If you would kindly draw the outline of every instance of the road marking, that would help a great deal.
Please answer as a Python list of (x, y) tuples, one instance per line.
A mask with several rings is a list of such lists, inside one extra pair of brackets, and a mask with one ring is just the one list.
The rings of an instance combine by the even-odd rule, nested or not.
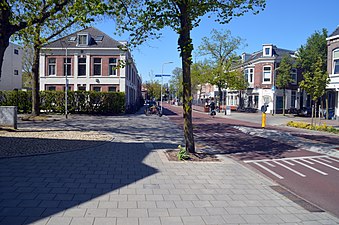
[(318, 158), (318, 160), (323, 161), (329, 163), (333, 163), (329, 160), (324, 159), (326, 158)]
[(308, 165), (298, 161), (294, 159), (291, 160), (293, 161), (308, 168), (317, 172), (323, 175), (328, 175), (328, 174), (322, 171), (312, 167)]
[(282, 161), (290, 165), (294, 166), (295, 164), (292, 163), (287, 160)]
[(329, 157), (327, 158), (333, 161), (338, 162), (339, 162), (339, 160), (335, 159), (331, 157)]
[(276, 166), (268, 162), (263, 162), (266, 164), (272, 167), (276, 167)]
[(312, 162), (308, 161), (305, 159), (300, 159), (300, 160), (309, 164), (315, 164)]
[(319, 161), (315, 159), (309, 159), (311, 160), (318, 163), (328, 167), (336, 170), (339, 171), (339, 168), (329, 165), (323, 162)]
[(273, 162), (289, 170), (294, 173), (295, 173), (300, 176), (302, 177), (306, 177), (307, 176), (303, 174), (285, 165), (277, 161), (275, 161)]
[(269, 169), (265, 167), (258, 163), (254, 162), (254, 164), (265, 170), (275, 176), (280, 179), (284, 179), (284, 177), (283, 177)]
[[(322, 155), (318, 156), (311, 156), (295, 157), (286, 158), (276, 159), (269, 159), (253, 160), (245, 160), (242, 162), (247, 163), (261, 162), (270, 161), (278, 161), (293, 160), (291, 161), (301, 159), (320, 158), (328, 158), (328, 156)], [(336, 161), (335, 158), (334, 160)]]

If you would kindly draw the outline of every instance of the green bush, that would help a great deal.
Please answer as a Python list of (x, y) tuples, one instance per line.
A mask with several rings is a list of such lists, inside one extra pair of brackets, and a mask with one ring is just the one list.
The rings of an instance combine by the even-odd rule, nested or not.
[[(77, 114), (83, 113), (90, 114), (119, 114), (125, 112), (125, 94), (121, 92), (104, 92), (82, 91), (69, 91), (67, 100), (68, 100), (67, 108), (70, 113)], [(22, 113), (30, 113), (32, 106), (32, 96), (31, 91), (26, 92), (24, 91), (0, 91), (0, 106), (18, 106), (18, 111)], [(40, 91), (40, 109), (48, 113), (65, 113), (65, 91)]]
[(17, 106), (18, 108), (18, 112), (21, 113), (29, 113), (31, 112), (32, 102), (32, 95), (30, 91), (28, 92), (19, 90), (17, 91), (0, 91), (0, 106)]

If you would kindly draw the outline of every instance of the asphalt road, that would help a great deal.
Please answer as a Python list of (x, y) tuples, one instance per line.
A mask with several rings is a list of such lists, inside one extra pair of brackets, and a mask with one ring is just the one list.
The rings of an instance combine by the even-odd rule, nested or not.
[[(327, 136), (323, 133), (309, 133), (294, 129), (290, 129), (282, 126), (269, 126), (261, 132), (261, 124), (254, 120), (254, 116), (249, 120), (245, 118), (241, 120), (230, 117), (211, 117), (206, 113), (193, 111), (194, 135), (197, 147), (216, 154), (220, 154), (231, 157), (263, 174), (307, 201), (313, 203), (321, 209), (328, 211), (339, 217), (339, 158), (324, 153), (323, 149), (332, 148), (339, 144), (339, 137), (331, 135)], [(168, 116), (170, 120), (178, 124), (183, 124), (182, 109), (183, 108), (164, 104), (164, 114)], [(265, 132), (275, 132), (275, 137), (266, 137)]]

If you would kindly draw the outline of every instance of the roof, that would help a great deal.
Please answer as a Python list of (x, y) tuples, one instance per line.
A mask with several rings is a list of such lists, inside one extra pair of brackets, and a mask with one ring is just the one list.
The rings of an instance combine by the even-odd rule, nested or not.
[[(75, 47), (84, 48), (88, 47), (93, 48), (116, 48), (120, 47), (124, 44), (120, 42), (115, 40), (105, 33), (93, 27), (89, 27), (82, 30), (77, 31), (73, 33), (62, 38), (56, 40), (50, 43), (45, 45), (44, 48), (64, 48), (65, 46), (65, 42), (67, 43), (67, 47)], [(77, 46), (77, 34), (78, 34), (80, 33), (85, 34), (83, 33), (89, 34), (90, 38), (88, 46)]]
[[(284, 55), (288, 54), (290, 55), (294, 55), (296, 51), (290, 50), (279, 48), (273, 45), (272, 48), (273, 57), (275, 57), (277, 59), (281, 59)], [(261, 50), (256, 52), (255, 52), (251, 54), (250, 55), (244, 63), (258, 59), (263, 58), (268, 58), (263, 56), (263, 51)]]
[(336, 29), (329, 37), (338, 36), (339, 34), (339, 25)]

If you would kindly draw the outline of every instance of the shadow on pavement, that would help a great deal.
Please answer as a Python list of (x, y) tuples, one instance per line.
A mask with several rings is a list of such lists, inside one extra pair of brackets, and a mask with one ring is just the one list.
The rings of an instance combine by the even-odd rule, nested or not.
[[(71, 208), (87, 208), (86, 204), (98, 204), (95, 208), (99, 207), (99, 198), (104, 194), (116, 194), (119, 188), (129, 185), (133, 186), (137, 182), (158, 172), (158, 170), (142, 163), (149, 154), (149, 150), (145, 147), (145, 143), (136, 143), (108, 142), (107, 144), (84, 150), (55, 154), (5, 159), (0, 159), (0, 224), (29, 224), (55, 214), (61, 214)], [(59, 140), (61, 144), (65, 140)]]

